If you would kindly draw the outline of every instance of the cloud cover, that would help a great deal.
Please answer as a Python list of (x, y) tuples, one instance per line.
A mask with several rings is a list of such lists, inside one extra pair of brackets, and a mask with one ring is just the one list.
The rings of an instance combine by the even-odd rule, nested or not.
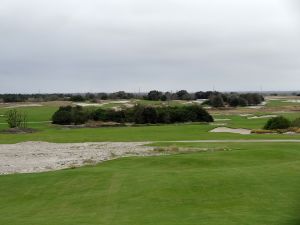
[(200, 0), (162, 0), (158, 1), (144, 0), (26, 0), (1, 0), (0, 8), (0, 92), (64, 92), (109, 91), (123, 90), (132, 91), (156, 89), (169, 90), (187, 89), (191, 91), (215, 89), (222, 90), (299, 90), (300, 74), (300, 9), (297, 1), (291, 0)]

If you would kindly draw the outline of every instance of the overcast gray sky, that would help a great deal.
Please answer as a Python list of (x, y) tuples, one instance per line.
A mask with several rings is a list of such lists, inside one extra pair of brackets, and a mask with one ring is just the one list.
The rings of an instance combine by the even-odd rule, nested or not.
[(92, 92), (124, 90), (129, 91), (147, 91), (152, 89), (167, 90), (187, 89), (191, 91), (204, 90), (236, 90), (300, 90), (300, 5), (298, 0), (25, 0), (0, 0), (0, 92)]

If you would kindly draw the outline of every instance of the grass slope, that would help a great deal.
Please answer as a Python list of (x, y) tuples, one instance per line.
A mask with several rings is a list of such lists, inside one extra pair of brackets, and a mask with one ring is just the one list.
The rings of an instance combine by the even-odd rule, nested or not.
[(104, 163), (97, 166), (37, 174), (8, 175), (0, 177), (0, 224), (11, 225), (111, 225), (213, 225), (294, 225), (299, 224), (300, 160), (299, 144), (230, 144), (231, 151), (222, 151), (141, 158), (125, 158)]

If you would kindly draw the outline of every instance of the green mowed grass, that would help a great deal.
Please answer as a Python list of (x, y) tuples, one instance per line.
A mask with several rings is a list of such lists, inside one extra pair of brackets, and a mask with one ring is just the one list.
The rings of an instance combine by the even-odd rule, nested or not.
[(233, 115), (217, 115), (213, 117), (216, 119), (231, 119), (227, 121), (217, 121), (214, 123), (225, 123), (227, 127), (236, 128), (255, 129), (262, 129), (266, 123), (270, 118), (264, 118), (248, 119), (248, 117), (258, 116), (271, 115), (283, 116), (292, 121), (293, 120), (300, 117), (300, 113), (270, 113), (263, 112), (265, 113), (256, 113), (251, 116), (247, 116)]
[[(288, 102), (289, 99), (282, 99), (280, 100), (271, 100), (267, 101), (267, 102), (266, 106), (269, 107), (279, 107), (294, 106), (300, 106), (300, 103), (294, 102)], [(297, 98), (295, 97), (295, 99), (299, 99)]]
[[(58, 106), (43, 106), (39, 107), (24, 107), (16, 108), (18, 111), (26, 113), (28, 121), (33, 122), (46, 121), (50, 121), (54, 113), (58, 108)], [(5, 113), (12, 109), (4, 108), (0, 108), (0, 115), (5, 115)], [(1, 116), (0, 119), (0, 123), (5, 123), (5, 117)]]
[[(0, 134), (0, 144), (9, 143), (16, 143), (26, 141), (44, 141), (57, 143), (100, 142), (110, 141), (114, 142), (147, 141), (169, 141), (192, 140), (240, 140), (247, 139), (251, 140), (256, 139), (300, 139), (300, 135), (281, 135), (277, 134), (261, 135), (257, 134), (245, 135), (226, 133), (210, 133), (209, 131), (215, 127), (210, 125), (199, 125), (195, 124), (189, 125), (185, 124), (175, 125), (149, 126), (133, 127), (121, 127), (87, 128), (69, 129), (51, 126), (51, 125), (44, 124), (42, 125), (36, 125), (38, 132), (27, 134)], [(42, 126), (46, 126), (43, 129)]]
[[(37, 174), (23, 174), (0, 176), (0, 224), (11, 225), (115, 225), (202, 225), (295, 225), (299, 224), (300, 176), (300, 153), (299, 144), (277, 144), (224, 144), (233, 151), (221, 151), (151, 157), (135, 157), (119, 159), (94, 166)], [(217, 147), (223, 147), (219, 143)]]

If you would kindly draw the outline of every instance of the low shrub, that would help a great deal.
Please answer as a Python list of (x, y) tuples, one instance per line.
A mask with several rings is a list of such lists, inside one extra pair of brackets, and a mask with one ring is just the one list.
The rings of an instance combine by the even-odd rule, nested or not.
[(63, 110), (58, 110), (60, 111), (55, 112), (53, 116), (52, 115), (52, 120), (53, 124), (55, 124), (68, 125), (72, 123), (72, 116), (71, 112)]
[(279, 117), (272, 118), (268, 120), (264, 127), (264, 129), (268, 130), (285, 129), (289, 128), (291, 126), (291, 122), (287, 119), (281, 116)]
[(17, 111), (16, 109), (11, 109), (13, 110), (9, 110), (6, 114), (6, 120), (10, 128), (26, 128), (27, 126), (27, 115), (25, 113)]
[(78, 125), (83, 124), (88, 121), (88, 120), (90, 117), (90, 113), (86, 110), (79, 106), (74, 107), (68, 106), (64, 107), (60, 107), (58, 111), (56, 111), (52, 117), (52, 122), (53, 124), (68, 125), (73, 124)]
[(300, 118), (296, 118), (298, 119), (293, 120), (291, 124), (292, 127), (295, 127), (300, 128)]

